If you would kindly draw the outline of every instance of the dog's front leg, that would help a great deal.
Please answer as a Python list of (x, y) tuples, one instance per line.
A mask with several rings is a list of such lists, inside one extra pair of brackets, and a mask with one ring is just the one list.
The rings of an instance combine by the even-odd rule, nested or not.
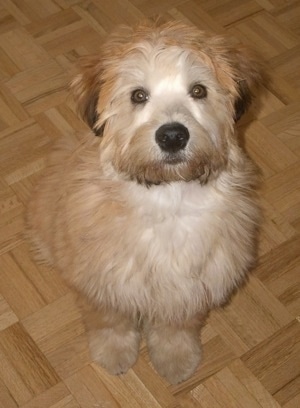
[(140, 334), (138, 330), (137, 320), (130, 319), (111, 310), (96, 309), (84, 301), (80, 300), (80, 304), (86, 328), (88, 334), (89, 344), (92, 359), (104, 368), (111, 374), (116, 375), (126, 373), (130, 367), (132, 367), (138, 358), (140, 339)]
[(187, 379), (193, 374), (200, 362), (201, 356), (201, 349), (199, 335), (201, 323), (201, 319), (197, 317), (180, 325), (173, 325), (161, 323), (147, 323), (145, 326), (145, 331), (150, 358), (155, 368), (159, 374), (165, 377), (170, 383), (175, 384), (179, 383)]

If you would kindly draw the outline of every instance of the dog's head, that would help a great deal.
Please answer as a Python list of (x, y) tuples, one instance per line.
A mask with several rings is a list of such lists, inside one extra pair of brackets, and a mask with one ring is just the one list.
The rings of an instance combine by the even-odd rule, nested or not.
[(82, 59), (81, 71), (73, 81), (72, 87), (81, 115), (95, 133), (103, 138), (101, 145), (102, 160), (107, 161), (113, 166), (114, 170), (128, 178), (147, 184), (184, 180), (188, 181), (198, 179), (203, 182), (226, 167), (228, 162), (230, 146), (236, 143), (233, 129), (234, 125), (250, 104), (252, 87), (260, 81), (260, 65), (244, 49), (231, 47), (222, 37), (211, 37), (196, 29), (177, 23), (169, 23), (158, 27), (140, 26), (134, 30), (124, 27), (107, 39), (100, 55)]

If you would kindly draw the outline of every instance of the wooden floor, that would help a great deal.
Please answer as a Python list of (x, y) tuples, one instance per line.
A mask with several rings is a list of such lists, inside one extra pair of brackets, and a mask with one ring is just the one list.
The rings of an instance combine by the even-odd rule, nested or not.
[[(300, 140), (300, 1), (294, 0), (57, 0), (1, 0), (0, 5), (0, 408), (114, 408), (157, 407), (247, 408), (300, 407)], [(258, 109), (244, 118), (240, 126), (245, 138), (246, 148), (261, 168), (263, 175), (262, 200), (265, 212), (265, 220), (261, 236), (259, 265), (253, 273), (249, 283), (234, 299), (228, 308), (212, 313), (202, 335), (204, 347), (204, 363), (191, 379), (177, 386), (171, 386), (157, 375), (151, 367), (145, 346), (135, 367), (125, 376), (111, 377), (90, 361), (82, 320), (74, 302), (74, 296), (54, 271), (35, 265), (31, 260), (22, 235), (24, 207), (32, 186), (45, 166), (45, 159), (54, 141), (71, 131), (85, 127), (74, 114), (72, 100), (68, 95), (67, 84), (75, 62), (79, 56), (96, 51), (105, 35), (119, 23), (134, 23), (145, 16), (153, 20), (159, 13), (165, 19), (180, 19), (215, 33), (225, 33), (260, 51), (268, 61), (272, 79)]]

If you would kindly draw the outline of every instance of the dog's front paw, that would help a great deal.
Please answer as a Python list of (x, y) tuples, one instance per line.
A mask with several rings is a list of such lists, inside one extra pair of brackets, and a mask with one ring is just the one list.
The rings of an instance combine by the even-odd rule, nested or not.
[(172, 337), (168, 337), (167, 333), (159, 333), (155, 331), (148, 336), (148, 345), (150, 357), (154, 367), (160, 375), (164, 377), (172, 384), (176, 384), (185, 381), (194, 373), (200, 362), (201, 358), (201, 352), (200, 343), (198, 339), (184, 331), (180, 331), (172, 333)]
[(135, 363), (138, 357), (140, 338), (140, 334), (136, 331), (131, 330), (125, 333), (117, 333), (114, 329), (110, 328), (108, 329), (103, 329), (95, 331), (89, 334), (89, 343), (91, 355), (94, 361), (96, 362), (108, 371), (111, 375), (117, 375), (126, 373)]

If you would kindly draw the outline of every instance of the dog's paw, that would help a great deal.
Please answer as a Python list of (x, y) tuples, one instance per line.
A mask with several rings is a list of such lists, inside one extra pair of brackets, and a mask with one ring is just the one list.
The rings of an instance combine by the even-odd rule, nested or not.
[(116, 333), (113, 329), (102, 329), (90, 333), (89, 342), (91, 356), (95, 362), (108, 371), (109, 374), (116, 375), (125, 374), (135, 363), (138, 357), (140, 339), (140, 335), (138, 332), (132, 331), (120, 334)]
[(160, 336), (153, 336), (156, 337), (154, 340), (152, 335), (148, 339), (148, 347), (151, 360), (154, 367), (160, 375), (164, 377), (172, 384), (177, 384), (186, 380), (196, 371), (201, 359), (201, 353), (200, 342), (191, 336), (187, 336), (186, 333), (178, 332), (170, 339), (162, 338), (157, 342)]

